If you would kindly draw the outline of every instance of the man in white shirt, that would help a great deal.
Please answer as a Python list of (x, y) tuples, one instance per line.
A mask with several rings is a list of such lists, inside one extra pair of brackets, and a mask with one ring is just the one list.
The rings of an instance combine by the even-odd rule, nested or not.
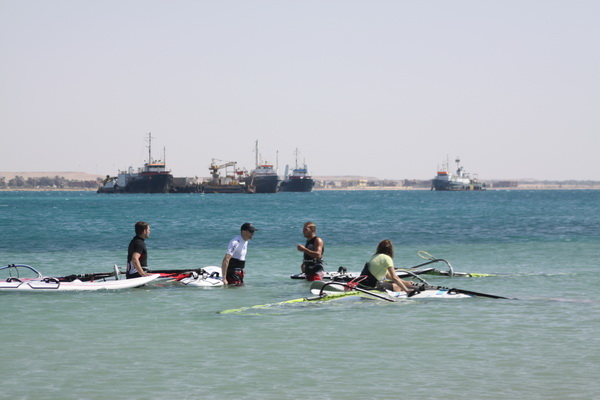
[(227, 252), (222, 262), (222, 269), (223, 283), (231, 285), (240, 286), (244, 284), (243, 280), (244, 276), (245, 259), (248, 245), (248, 241), (252, 239), (254, 233), (257, 229), (252, 224), (247, 222), (242, 225), (240, 234), (233, 238), (229, 243)]

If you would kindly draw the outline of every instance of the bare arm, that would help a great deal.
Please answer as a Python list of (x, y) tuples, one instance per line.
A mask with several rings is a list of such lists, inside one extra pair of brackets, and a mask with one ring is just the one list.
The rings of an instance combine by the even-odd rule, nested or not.
[(224, 284), (227, 284), (227, 273), (230, 260), (233, 257), (229, 254), (226, 254), (222, 262), (222, 267), (221, 265), (222, 273), (222, 279)]
[(136, 252), (133, 252), (131, 262), (136, 270), (142, 277), (146, 276), (150, 275), (144, 271), (141, 265), (140, 260), (141, 254)]
[(394, 283), (402, 290), (406, 292), (408, 292), (407, 286), (406, 286), (405, 282), (398, 277), (393, 267), (389, 267), (387, 270), (386, 274), (389, 280), (390, 279)]

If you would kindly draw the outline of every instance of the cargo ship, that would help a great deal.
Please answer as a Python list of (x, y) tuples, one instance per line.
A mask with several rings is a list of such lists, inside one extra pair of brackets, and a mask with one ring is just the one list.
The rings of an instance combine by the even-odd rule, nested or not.
[(246, 177), (242, 178), (243, 182), (256, 193), (276, 193), (279, 188), (280, 180), (272, 164), (259, 162), (258, 141), (256, 141), (255, 153), (256, 157), (255, 168)]
[[(249, 187), (246, 183), (242, 181), (243, 177), (247, 174), (245, 170), (240, 170), (236, 168), (237, 162), (226, 162), (223, 164), (217, 164), (216, 159), (212, 159), (209, 169), (211, 176), (210, 180), (202, 183), (202, 193), (253, 193), (253, 188)], [(220, 170), (225, 169), (225, 176), (221, 177)]]
[(279, 191), (284, 192), (311, 192), (315, 183), (311, 176), (309, 175), (307, 167), (305, 163), (301, 169), (298, 165), (298, 151), (297, 148), (295, 152), (296, 158), (296, 162), (295, 167), (289, 175), (289, 167), (287, 164), (285, 171), (284, 178), (280, 185)]
[(97, 193), (168, 193), (172, 191), (173, 185), (173, 175), (167, 170), (165, 161), (157, 160), (152, 159), (151, 146), (152, 135), (148, 133), (148, 162), (145, 163), (143, 168), (134, 171), (133, 167), (129, 167), (127, 171), (119, 171), (117, 176), (112, 177), (108, 175), (103, 182), (102, 186), (97, 190)]
[(464, 167), (460, 166), (460, 158), (457, 157), (455, 161), (457, 165), (456, 173), (449, 172), (449, 162), (447, 161), (443, 164), (442, 168), (438, 169), (437, 175), (432, 181), (432, 190), (441, 191), (456, 191), (479, 190), (485, 190), (485, 184), (478, 181), (477, 177), (471, 178), (469, 174), (465, 172)]

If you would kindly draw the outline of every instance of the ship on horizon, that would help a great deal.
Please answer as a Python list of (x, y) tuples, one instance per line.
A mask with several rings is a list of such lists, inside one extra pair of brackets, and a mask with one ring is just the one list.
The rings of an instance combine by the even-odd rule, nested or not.
[(296, 149), (295, 153), (296, 159), (295, 166), (290, 175), (289, 170), (289, 165), (286, 166), (284, 178), (280, 185), (279, 191), (284, 192), (312, 192), (315, 182), (313, 178), (309, 175), (307, 167), (305, 163), (302, 168), (298, 166), (298, 149)]
[(464, 169), (464, 167), (460, 166), (460, 159), (458, 156), (455, 160), (457, 166), (456, 173), (449, 172), (449, 161), (447, 160), (438, 171), (436, 177), (432, 181), (432, 185), (431, 190), (442, 191), (465, 191), (474, 190), (476, 191), (485, 190), (485, 183), (480, 183), (476, 177), (471, 178), (469, 174)]
[[(217, 162), (221, 160), (212, 159), (209, 169), (211, 176), (210, 180), (202, 183), (202, 193), (251, 193), (255, 190), (243, 181), (243, 177), (247, 175), (246, 171), (244, 170), (237, 169), (237, 162), (226, 162), (223, 164), (217, 164)], [(221, 176), (219, 170), (225, 170), (224, 176)]]
[(245, 177), (241, 180), (246, 183), (248, 187), (253, 188), (254, 193), (276, 193), (279, 188), (280, 179), (272, 164), (267, 162), (259, 161), (260, 160), (258, 148), (258, 139), (255, 145), (255, 168)]
[(104, 180), (102, 185), (97, 191), (97, 193), (169, 193), (173, 188), (173, 175), (168, 171), (164, 160), (154, 160), (152, 157), (152, 135), (148, 132), (148, 161), (144, 164), (143, 168), (139, 168), (136, 173), (131, 165), (126, 171), (119, 171), (116, 177), (108, 175)]

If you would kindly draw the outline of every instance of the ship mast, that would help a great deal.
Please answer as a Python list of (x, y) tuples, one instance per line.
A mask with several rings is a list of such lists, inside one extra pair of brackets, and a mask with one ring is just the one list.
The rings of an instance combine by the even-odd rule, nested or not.
[(259, 140), (256, 140), (255, 145), (255, 168), (258, 168), (259, 162), (258, 142), (258, 141)]
[(148, 162), (150, 164), (152, 163), (151, 148), (151, 146), (152, 136), (150, 131), (148, 134), (148, 149), (149, 153)]
[(294, 154), (295, 152), (295, 168), (298, 169), (298, 148), (296, 148)]

